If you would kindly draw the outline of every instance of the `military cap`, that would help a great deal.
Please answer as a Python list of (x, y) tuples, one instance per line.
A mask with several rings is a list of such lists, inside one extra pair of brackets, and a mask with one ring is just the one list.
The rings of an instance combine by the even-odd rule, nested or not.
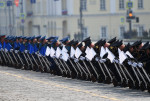
[(46, 39), (49, 41), (53, 39), (57, 37), (52, 36)]
[(40, 39), (41, 41), (45, 40), (46, 36), (45, 36)]
[(128, 43), (123, 50), (124, 52), (128, 51), (130, 47), (130, 43)]
[(141, 39), (140, 41), (137, 41), (133, 43), (130, 47), (135, 47), (139, 46), (142, 42)]
[(81, 42), (86, 42), (84, 43), (91, 41), (90, 37), (89, 37), (85, 39)]
[(143, 50), (149, 45), (149, 41), (148, 41), (143, 45), (144, 46), (140, 49)]
[(69, 40), (69, 36), (66, 37), (59, 41), (63, 42), (61, 43), (65, 43)]
[(39, 39), (41, 38), (41, 35), (38, 36), (34, 38)]
[(77, 41), (79, 40), (75, 41), (74, 42), (72, 45), (75, 46), (80, 42)]
[(120, 47), (123, 43), (122, 39), (121, 41), (118, 41), (115, 45), (115, 47)]
[(70, 41), (67, 45), (71, 46), (74, 42), (74, 39)]
[(35, 39), (35, 36), (34, 36), (29, 39), (32, 41)]
[(91, 41), (87, 41), (85, 44), (85, 46), (90, 46), (92, 42)]
[(23, 35), (22, 39), (26, 39), (25, 35), (24, 37)]
[(102, 39), (98, 41), (95, 43), (95, 46), (99, 46), (99, 45), (102, 41)]
[(108, 41), (109, 44), (110, 42), (110, 44), (116, 41), (116, 37), (114, 37), (114, 38)]
[(55, 44), (57, 42), (58, 38), (55, 38), (53, 39), (51, 44)]
[(76, 47), (81, 48), (83, 46), (82, 42)]

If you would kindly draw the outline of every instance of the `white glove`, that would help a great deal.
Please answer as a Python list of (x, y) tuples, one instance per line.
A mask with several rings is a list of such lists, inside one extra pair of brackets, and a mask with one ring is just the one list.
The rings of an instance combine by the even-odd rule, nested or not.
[(95, 61), (99, 61), (99, 57), (97, 57), (96, 56)]
[(9, 51), (5, 48), (4, 51), (7, 52)]
[(106, 59), (101, 59), (99, 60), (101, 64), (102, 63), (106, 62)]
[(87, 58), (86, 59), (87, 61), (91, 61)]
[(78, 59), (74, 59), (74, 61), (75, 63), (79, 61)]
[(1, 51), (4, 51), (3, 47), (2, 49), (1, 47)]
[(43, 56), (39, 53), (40, 54), (36, 54), (40, 57)]
[(86, 57), (80, 56), (80, 60), (82, 60), (82, 61), (86, 59), (84, 58)]
[(135, 62), (133, 62), (132, 66), (135, 67), (137, 67), (137, 63)]
[(15, 53), (18, 53), (18, 50), (15, 50)]
[(130, 61), (128, 61), (128, 65), (132, 65), (132, 62)]
[(25, 50), (25, 53), (28, 53), (28, 50)]
[(10, 52), (13, 52), (13, 49), (10, 49)]
[(142, 63), (138, 63), (138, 67), (141, 68), (143, 67), (143, 64)]

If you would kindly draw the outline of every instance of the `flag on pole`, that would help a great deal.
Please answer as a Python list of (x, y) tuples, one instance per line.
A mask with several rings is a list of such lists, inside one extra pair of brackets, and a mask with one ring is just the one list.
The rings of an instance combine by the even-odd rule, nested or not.
[(100, 57), (103, 58), (103, 56), (107, 53), (104, 47), (102, 45), (100, 53)]
[(70, 57), (73, 57), (75, 54), (75, 50), (72, 46), (71, 48)]
[(119, 55), (119, 61), (121, 65), (125, 60), (127, 57), (126, 55), (122, 50)]
[(46, 54), (45, 52), (46, 56), (48, 56), (50, 55), (51, 48), (50, 50), (49, 46), (47, 46), (46, 50)]
[(51, 48), (50, 55), (51, 57), (55, 56), (55, 50), (52, 46)]
[(60, 48), (58, 46), (56, 52), (56, 57), (59, 58), (61, 54), (62, 53)]
[(111, 62), (112, 64), (115, 58), (114, 54), (106, 47), (106, 52), (108, 52), (108, 56), (107, 57)]
[(77, 49), (75, 51), (75, 57), (78, 58), (79, 58), (82, 53), (80, 49), (77, 47)]

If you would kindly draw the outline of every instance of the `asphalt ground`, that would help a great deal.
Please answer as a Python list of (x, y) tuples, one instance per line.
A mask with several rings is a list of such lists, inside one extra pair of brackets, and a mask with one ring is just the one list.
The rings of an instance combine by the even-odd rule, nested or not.
[(59, 76), (55, 76), (47, 73), (41, 73), (39, 72), (31, 71), (16, 69), (9, 67), (4, 67), (0, 66), (0, 101), (150, 101), (150, 95), (147, 91), (143, 92), (139, 90), (132, 90), (128, 88), (117, 87), (113, 87), (113, 85), (112, 84), (108, 85), (108, 84), (97, 83), (93, 83), (89, 81), (85, 81), (74, 79), (67, 78)]

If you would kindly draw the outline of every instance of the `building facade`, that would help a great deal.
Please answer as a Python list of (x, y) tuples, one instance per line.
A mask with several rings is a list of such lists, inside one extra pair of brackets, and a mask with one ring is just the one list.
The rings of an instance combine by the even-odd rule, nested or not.
[[(28, 36), (39, 35), (48, 36), (46, 37), (53, 36), (58, 36), (61, 38), (67, 36), (68, 34), (72, 40), (76, 34), (80, 32), (79, 20), (80, 18), (80, 0), (36, 0), (36, 2), (31, 4), (31, 0), (22, 0), (23, 2), (23, 11), (26, 15), (25, 21), (23, 24), (19, 18), (20, 10), (21, 7), (16, 7), (16, 32), (19, 36), (23, 34)], [(130, 1), (128, 0), (82, 0), (83, 22), (83, 26), (84, 33), (83, 38), (90, 36), (91, 36), (92, 40), (98, 40), (102, 38), (107, 39), (109, 39), (116, 36), (121, 39), (125, 38), (124, 37), (123, 33), (129, 30), (129, 24), (126, 20), (127, 8), (127, 1)], [(142, 31), (147, 31), (149, 34), (150, 28), (150, 8), (149, 3), (150, 5), (150, 0), (130, 0), (133, 2), (133, 6), (132, 10), (133, 10), (135, 16), (139, 17), (139, 24), (138, 22), (137, 24), (135, 20), (132, 21), (132, 29), (137, 31), (138, 32), (138, 36), (140, 37), (144, 36)], [(23, 29), (19, 26), (23, 26), (24, 31)]]

